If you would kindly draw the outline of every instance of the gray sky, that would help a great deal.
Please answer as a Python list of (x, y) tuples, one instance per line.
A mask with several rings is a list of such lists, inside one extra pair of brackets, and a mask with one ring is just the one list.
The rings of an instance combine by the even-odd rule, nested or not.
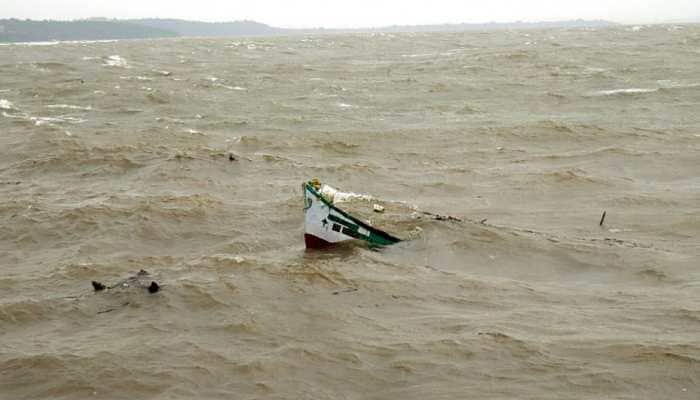
[(422, 24), (476, 22), (546, 21), (566, 19), (602, 19), (626, 23), (648, 23), (675, 20), (700, 19), (700, 0), (461, 0), (347, 0), (343, 1), (323, 0), (248, 0), (244, 1), (228, 0), (200, 0), (194, 1), (176, 0), (0, 0), (0, 18), (61, 19), (72, 19), (94, 17), (127, 18), (159, 17), (214, 21), (226, 21), (249, 19), (280, 27), (364, 27), (397, 24)]

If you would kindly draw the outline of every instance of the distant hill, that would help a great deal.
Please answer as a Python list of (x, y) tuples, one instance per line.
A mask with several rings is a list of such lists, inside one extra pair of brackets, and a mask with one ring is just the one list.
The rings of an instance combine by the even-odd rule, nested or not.
[(216, 37), (249, 36), (276, 35), (285, 33), (287, 30), (272, 27), (258, 22), (245, 20), (232, 22), (210, 23), (204, 22), (173, 19), (138, 19), (136, 20), (126, 20), (127, 22), (138, 25), (173, 32), (179, 36), (186, 37)]
[(0, 42), (23, 42), (48, 41), (126, 39), (168, 37), (178, 36), (174, 32), (158, 28), (121, 21), (111, 20), (50, 21), (41, 21), (10, 19), (0, 20)]
[(86, 20), (66, 21), (5, 19), (0, 21), (0, 42), (17, 42), (121, 39), (181, 37), (225, 37), (248, 36), (271, 36), (278, 35), (377, 32), (414, 32), (513, 29), (536, 29), (570, 27), (598, 27), (614, 25), (610, 22), (599, 20), (590, 21), (582, 20), (531, 23), (527, 22), (503, 23), (396, 26), (356, 29), (287, 29), (277, 28), (253, 21), (241, 21), (214, 23), (173, 19), (142, 19), (120, 20), (99, 18)]

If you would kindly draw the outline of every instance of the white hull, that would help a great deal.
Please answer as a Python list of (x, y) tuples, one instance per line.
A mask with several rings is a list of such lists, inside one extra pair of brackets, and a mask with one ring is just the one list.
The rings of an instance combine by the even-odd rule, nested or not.
[(355, 239), (364, 240), (375, 245), (385, 245), (395, 243), (400, 240), (371, 227), (340, 210), (325, 199), (309, 184), (304, 183), (305, 240), (307, 248), (317, 248)]

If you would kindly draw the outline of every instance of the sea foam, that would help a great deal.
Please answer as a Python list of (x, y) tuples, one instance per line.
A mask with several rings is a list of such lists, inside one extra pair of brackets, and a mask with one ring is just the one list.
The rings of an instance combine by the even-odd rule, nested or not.
[(655, 92), (659, 90), (658, 88), (627, 88), (623, 89), (602, 90), (591, 93), (592, 95), (601, 96), (622, 95), (629, 94), (637, 94), (650, 93)]
[(52, 105), (47, 105), (46, 108), (57, 109), (71, 109), (76, 110), (91, 111), (93, 107), (89, 106), (82, 106), (63, 104), (50, 104)]
[(0, 99), (0, 109), (7, 110), (14, 110), (14, 104), (8, 100), (4, 99)]
[(128, 68), (129, 66), (126, 59), (125, 59), (118, 55), (111, 55), (106, 58), (105, 63), (104, 65), (108, 66), (117, 67)]

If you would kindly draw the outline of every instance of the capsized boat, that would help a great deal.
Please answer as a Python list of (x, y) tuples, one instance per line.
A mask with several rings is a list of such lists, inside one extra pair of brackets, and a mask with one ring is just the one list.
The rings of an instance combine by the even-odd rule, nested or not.
[(361, 220), (350, 215), (333, 204), (333, 196), (336, 191), (328, 185), (322, 185), (316, 178), (302, 184), (304, 195), (305, 234), (304, 236), (306, 248), (323, 248), (338, 243), (353, 240), (363, 240), (374, 246), (384, 246), (397, 243), (402, 240), (369, 225)]

